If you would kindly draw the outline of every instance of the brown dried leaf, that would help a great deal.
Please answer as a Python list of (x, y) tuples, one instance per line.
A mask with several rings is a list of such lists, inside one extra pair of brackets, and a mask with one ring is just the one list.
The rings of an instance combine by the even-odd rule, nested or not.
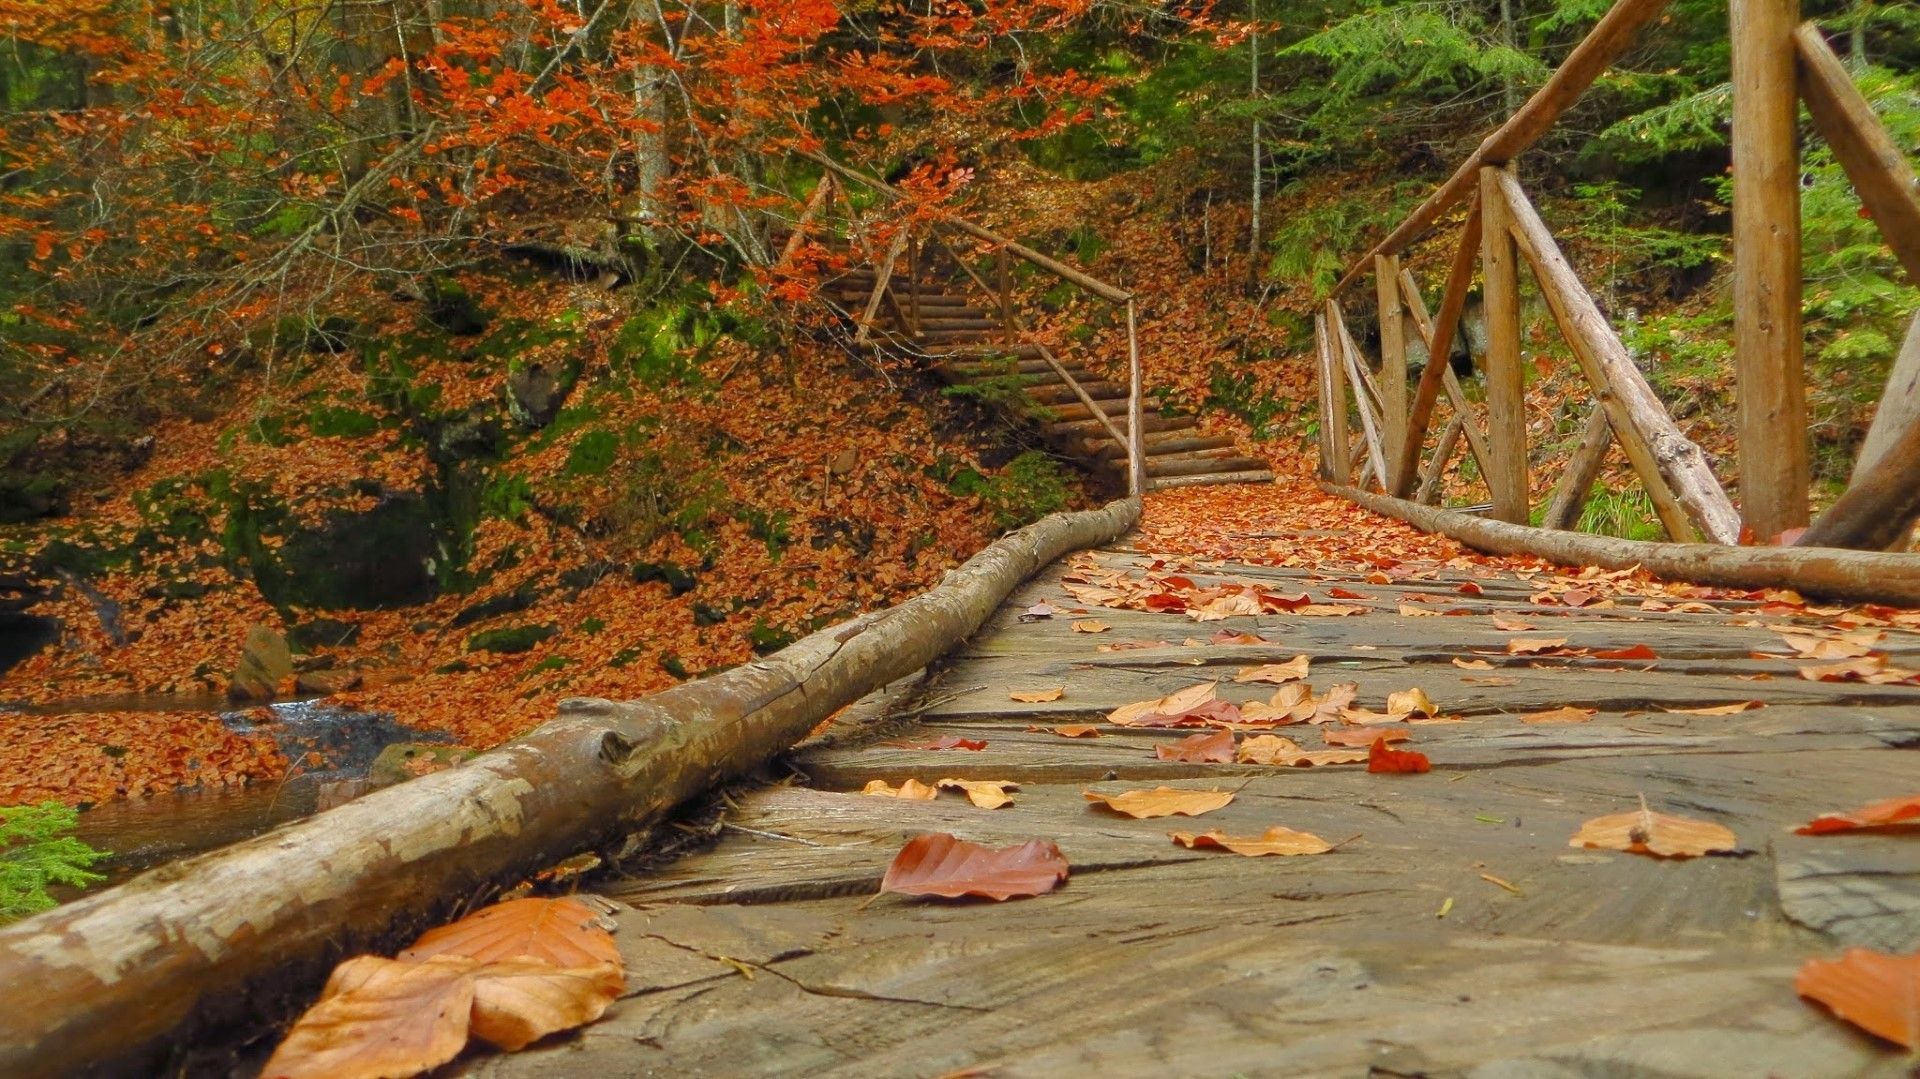
[(1765, 707), (1764, 702), (1749, 700), (1722, 705), (1693, 708), (1661, 708), (1664, 713), (1705, 716), (1725, 716)]
[(1064, 694), (1064, 686), (1049, 687), (1026, 690), (1009, 691), (1009, 699), (1016, 702), (1029, 703), (1042, 703), (1060, 700)]
[(1234, 678), (1235, 683), (1265, 682), (1279, 684), (1297, 681), (1308, 677), (1310, 665), (1310, 656), (1298, 655), (1286, 662), (1241, 668)]
[(1499, 630), (1510, 633), (1531, 631), (1537, 627), (1533, 624), (1526, 621), (1497, 614), (1492, 617), (1492, 624)]
[(1563, 647), (1567, 644), (1567, 638), (1513, 638), (1508, 641), (1507, 650), (1508, 654), (1527, 655), (1544, 653)]
[(381, 1079), (429, 1071), (459, 1055), (467, 1040), (474, 997), (474, 960), (449, 955), (420, 962), (409, 962), (362, 955), (342, 963), (333, 971), (319, 1001), (304, 1013), (275, 1050), (262, 1074), (264, 1079)]
[(1149, 790), (1129, 790), (1111, 794), (1087, 790), (1082, 793), (1088, 801), (1133, 818), (1140, 819), (1173, 815), (1197, 816), (1223, 807), (1234, 800), (1234, 792), (1182, 790), (1162, 786)]
[(1146, 717), (1154, 715), (1181, 715), (1215, 698), (1218, 687), (1218, 682), (1209, 681), (1189, 686), (1165, 697), (1129, 703), (1107, 714), (1108, 721), (1120, 725), (1131, 725)]
[(986, 809), (995, 809), (1013, 804), (1014, 800), (1008, 795), (1007, 791), (1019, 789), (1019, 784), (1011, 781), (983, 780), (966, 780), (951, 778), (945, 778), (938, 781), (937, 788), (961, 791), (975, 807)]
[(1410, 740), (1411, 732), (1404, 729), (1387, 729), (1322, 727), (1322, 736), (1327, 745), (1339, 747), (1370, 747), (1375, 740), (1394, 742)]
[(1235, 740), (1232, 731), (1221, 730), (1212, 733), (1191, 735), (1173, 744), (1156, 746), (1155, 752), (1157, 759), (1193, 763), (1225, 763), (1233, 761)]
[(1567, 724), (1588, 722), (1597, 714), (1597, 710), (1568, 706), (1555, 709), (1525, 714), (1519, 717), (1521, 722), (1529, 724)]
[(1456, 657), (1451, 660), (1453, 666), (1468, 670), (1491, 670), (1495, 666), (1488, 661), (1483, 659), (1468, 660)]
[(887, 796), (907, 800), (934, 800), (938, 794), (938, 788), (923, 783), (913, 778), (908, 778), (897, 788), (880, 779), (870, 780), (862, 789), (860, 793), (864, 795)]
[(516, 1051), (545, 1036), (595, 1021), (625, 989), (625, 976), (618, 963), (575, 969), (560, 969), (544, 962), (525, 959), (487, 964), (474, 973), (470, 1033), (506, 1051)]
[(1417, 688), (1391, 693), (1387, 701), (1387, 711), (1390, 715), (1403, 716), (1415, 713), (1431, 717), (1437, 713), (1437, 707), (1423, 689)]
[(439, 955), (458, 956), (484, 963), (518, 959), (535, 959), (560, 969), (585, 968), (620, 962), (618, 948), (594, 911), (574, 899), (522, 898), (495, 904), (450, 924), (429, 930), (398, 956), (399, 960), (416, 963)]
[(1176, 843), (1189, 849), (1216, 848), (1244, 856), (1261, 856), (1266, 855), (1285, 856), (1319, 854), (1332, 850), (1332, 846), (1316, 835), (1273, 825), (1260, 836), (1232, 836), (1216, 831), (1201, 833), (1170, 832), (1169, 836)]
[(991, 848), (964, 841), (948, 833), (932, 833), (915, 836), (900, 850), (885, 872), (880, 891), (900, 894), (948, 897), (977, 896), (998, 900), (1044, 894), (1057, 888), (1068, 877), (1069, 865), (1055, 843), (1035, 838), (1017, 846)]
[(1071, 622), (1071, 629), (1076, 633), (1095, 634), (1108, 632), (1112, 627), (1108, 624), (1095, 619), (1084, 619)]
[(1305, 751), (1294, 739), (1273, 735), (1259, 735), (1244, 740), (1237, 749), (1237, 759), (1241, 762), (1267, 765), (1286, 764)]
[(1094, 738), (1103, 737), (1102, 733), (1096, 725), (1074, 724), (1040, 728), (1027, 728), (1031, 730), (1037, 730), (1068, 738)]
[(1643, 797), (1640, 810), (1596, 818), (1586, 821), (1570, 841), (1569, 846), (1625, 851), (1663, 857), (1684, 858), (1737, 849), (1738, 841), (1733, 832), (1717, 823), (1656, 813), (1649, 810)]

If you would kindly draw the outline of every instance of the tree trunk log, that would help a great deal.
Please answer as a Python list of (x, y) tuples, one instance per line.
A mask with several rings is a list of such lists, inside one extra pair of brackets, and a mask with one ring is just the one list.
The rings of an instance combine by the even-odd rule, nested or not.
[(920, 669), (982, 626), (1019, 582), (1067, 552), (1112, 540), (1138, 521), (1140, 502), (1129, 498), (1095, 511), (1055, 515), (998, 540), (917, 598), (810, 635), (775, 655), (635, 701), (567, 700), (554, 721), (456, 768), (409, 781), (241, 844), (158, 869), (119, 886), (0, 930), (0, 1073), (13, 1079), (76, 1074), (97, 1066), (144, 1071), (161, 1039), (189, 1037), (191, 1022), (216, 1023), (316, 987), (328, 964), (380, 938), (417, 929), (491, 887), (643, 827), (715, 784), (747, 773), (805, 736), (822, 718), (880, 686)]
[(1348, 498), (1363, 507), (1429, 532), (1445, 534), (1480, 551), (1502, 555), (1531, 555), (1566, 565), (1623, 569), (1639, 566), (1662, 578), (1743, 589), (1788, 588), (1813, 597), (1920, 607), (1920, 555), (1801, 547), (1734, 547), (1705, 543), (1646, 542), (1521, 526), (1322, 482), (1322, 490)]
[(1920, 422), (1913, 422), (1863, 473), (1857, 476), (1840, 498), (1805, 531), (1795, 545), (1811, 547), (1839, 547), (1883, 551), (1905, 536), (1920, 513)]

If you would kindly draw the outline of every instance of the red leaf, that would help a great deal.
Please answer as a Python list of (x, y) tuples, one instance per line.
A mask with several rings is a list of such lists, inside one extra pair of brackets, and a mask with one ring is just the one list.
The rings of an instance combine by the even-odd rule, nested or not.
[(1794, 830), (1801, 835), (1816, 835), (1867, 829), (1890, 828), (1908, 825), (1920, 826), (1920, 793), (1878, 801), (1845, 813), (1824, 814)]
[(1171, 745), (1156, 746), (1156, 755), (1159, 759), (1193, 763), (1228, 763), (1234, 761), (1235, 741), (1232, 731), (1222, 730), (1213, 733), (1191, 735)]
[(1374, 740), (1371, 745), (1368, 758), (1368, 771), (1375, 773), (1424, 773), (1430, 771), (1430, 760), (1425, 754), (1415, 751), (1400, 751), (1387, 748), (1387, 739), (1382, 737)]
[(1332, 587), (1327, 590), (1327, 594), (1330, 598), (1346, 600), (1366, 600), (1374, 598), (1372, 595), (1366, 594), (1340, 587)]
[(1460, 585), (1457, 590), (1461, 594), (1476, 596), (1482, 595), (1484, 591), (1483, 587), (1475, 581), (1467, 581)]
[(1598, 651), (1591, 653), (1594, 658), (1614, 660), (1651, 660), (1659, 658), (1658, 653), (1645, 644), (1641, 643), (1628, 648)]
[(1184, 612), (1187, 608), (1187, 603), (1183, 597), (1170, 593), (1158, 593), (1146, 597), (1143, 604), (1148, 610), (1163, 612)]
[(936, 750), (959, 749), (971, 751), (983, 750), (987, 745), (987, 741), (948, 735), (925, 741), (917, 742), (894, 741), (883, 744), (893, 747), (917, 750)]
[(881, 891), (909, 895), (929, 895), (953, 898), (972, 895), (998, 900), (1044, 894), (1057, 888), (1068, 876), (1069, 865), (1055, 843), (1037, 838), (1016, 846), (992, 848), (964, 841), (946, 832), (917, 835), (906, 844), (890, 863), (881, 884)]

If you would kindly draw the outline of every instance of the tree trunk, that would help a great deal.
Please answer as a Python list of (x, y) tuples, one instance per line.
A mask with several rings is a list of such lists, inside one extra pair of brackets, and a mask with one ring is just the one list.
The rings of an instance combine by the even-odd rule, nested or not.
[(746, 774), (797, 741), (834, 710), (923, 667), (983, 625), (1017, 584), (1063, 554), (1114, 539), (1138, 520), (1140, 502), (1130, 498), (1094, 511), (1056, 515), (1004, 537), (914, 599), (810, 635), (776, 655), (636, 701), (564, 700), (558, 719), (458, 767), (386, 789), (250, 841), (156, 870), (119, 886), (0, 930), (0, 1073), (13, 1079), (73, 1075), (98, 1066), (145, 1072), (161, 1039), (191, 1036), (185, 1024), (223, 1022), (312, 990), (330, 963), (381, 938), (411, 932), (502, 883), (653, 823), (674, 806), (720, 782)]

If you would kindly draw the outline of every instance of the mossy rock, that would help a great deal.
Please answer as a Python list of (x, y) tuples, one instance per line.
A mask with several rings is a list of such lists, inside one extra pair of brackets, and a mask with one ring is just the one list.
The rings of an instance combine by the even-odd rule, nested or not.
[(395, 743), (384, 748), (370, 766), (369, 777), (375, 784), (388, 785), (399, 783), (431, 772), (445, 770), (475, 756), (477, 751), (468, 747), (417, 743)]
[(524, 584), (512, 591), (470, 604), (454, 615), (449, 625), (457, 628), (501, 615), (525, 610), (535, 604), (541, 596), (541, 590), (531, 584)]
[(515, 654), (527, 652), (540, 643), (554, 636), (558, 628), (550, 624), (508, 627), (478, 632), (468, 638), (466, 645), (467, 651), (486, 651), (504, 654)]
[(441, 277), (428, 280), (422, 291), (425, 302), (424, 315), (431, 324), (453, 336), (469, 336), (483, 333), (491, 325), (492, 315), (473, 298), (467, 288), (455, 279)]
[(672, 562), (638, 562), (631, 567), (630, 574), (635, 583), (658, 581), (666, 583), (672, 596), (679, 596), (693, 589), (697, 583), (694, 574)]

